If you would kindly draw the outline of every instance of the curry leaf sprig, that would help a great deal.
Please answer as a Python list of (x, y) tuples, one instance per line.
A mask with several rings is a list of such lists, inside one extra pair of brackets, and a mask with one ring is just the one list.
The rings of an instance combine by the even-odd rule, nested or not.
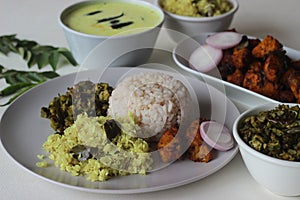
[(4, 106), (9, 104), (19, 96), (25, 92), (39, 84), (44, 82), (49, 79), (59, 76), (56, 71), (61, 59), (63, 59), (74, 66), (78, 65), (72, 54), (68, 49), (59, 47), (55, 47), (47, 45), (41, 45), (34, 41), (30, 40), (22, 40), (17, 38), (16, 34), (0, 36), (0, 53), (1, 53), (7, 56), (10, 53), (15, 53), (20, 55), (27, 63), (27, 67), (30, 68), (36, 64), (39, 70), (46, 66), (50, 65), (53, 71), (45, 71), (41, 72), (16, 70), (12, 69), (8, 70), (0, 64), (0, 79), (4, 79), (8, 85), (4, 89), (0, 90), (0, 98), (6, 96), (13, 95), (8, 101), (0, 106)]
[(27, 61), (27, 66), (30, 68), (35, 65), (40, 69), (48, 65), (52, 67), (53, 71), (56, 71), (60, 58), (64, 58), (65, 59), (74, 66), (78, 65), (76, 61), (69, 50), (65, 48), (49, 46), (50, 45), (41, 45), (34, 41), (30, 40), (21, 40), (16, 37), (16, 33), (12, 35), (8, 35), (0, 36), (0, 52), (7, 56), (11, 52), (16, 53), (21, 55), (23, 59)]
[(54, 78), (59, 76), (60, 75), (53, 71), (35, 72), (37, 71), (22, 71), (10, 69), (9, 70), (0, 65), (0, 79), (4, 79), (8, 86), (1, 90), (0, 91), (0, 97), (3, 97), (8, 96), (14, 94), (7, 102), (1, 105), (0, 106), (5, 106), (9, 104), (19, 96), (28, 90), (41, 83), (45, 82), (46, 80)]

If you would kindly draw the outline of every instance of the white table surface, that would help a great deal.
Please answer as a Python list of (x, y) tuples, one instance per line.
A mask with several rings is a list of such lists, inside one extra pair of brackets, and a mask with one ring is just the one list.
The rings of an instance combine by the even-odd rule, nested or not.
[[(20, 167), (7, 156), (2, 146), (0, 146), (0, 199), (5, 200), (17, 200), (54, 199), (58, 200), (63, 199), (70, 199), (74, 200), (83, 199), (100, 199), (104, 200), (117, 199), (123, 200), (148, 199), (204, 199), (217, 200), (221, 199), (240, 200), (261, 199), (265, 200), (288, 199), (300, 199), (300, 197), (281, 197), (273, 194), (266, 190), (255, 182), (248, 172), (239, 154), (227, 165), (215, 174), (196, 182), (183, 186), (163, 191), (142, 194), (118, 195), (90, 193), (64, 188), (36, 177), (27, 172)], [(77, 2), (73, 0), (0, 0), (0, 35), (12, 34), (16, 33), (19, 38), (35, 40), (42, 44), (48, 44), (56, 46), (68, 46), (58, 23), (58, 16), (61, 10), (72, 3)], [(268, 34), (272, 35), (282, 42), (286, 46), (300, 50), (300, 11), (300, 0), (239, 0), (240, 7), (232, 23), (231, 27), (242, 33), (262, 38)], [(0, 54), (0, 63), (8, 68), (25, 69), (26, 64), (17, 56), (12, 56), (6, 57)], [(61, 75), (76, 71), (76, 68), (69, 66), (57, 70)], [(0, 109), (0, 117), (5, 112), (6, 106)], [(4, 87), (4, 82), (0, 80), (0, 88)], [(7, 99), (0, 99), (3, 103)]]

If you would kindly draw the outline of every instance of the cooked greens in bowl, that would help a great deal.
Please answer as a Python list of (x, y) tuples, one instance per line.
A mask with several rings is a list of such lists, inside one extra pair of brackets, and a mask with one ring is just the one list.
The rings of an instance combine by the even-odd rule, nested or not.
[(262, 153), (272, 157), (285, 160), (296, 161), (300, 161), (300, 109), (298, 105), (293, 106), (285, 105), (281, 104), (273, 109), (259, 112), (258, 114), (249, 116), (244, 118), (240, 123), (238, 130), (241, 138), (250, 146), (256, 150)]
[(300, 161), (299, 163), (300, 141), (299, 127), (300, 109), (299, 104), (270, 103), (265, 105), (258, 106), (248, 110), (240, 115), (236, 120), (233, 126), (233, 131), (234, 137), (238, 144), (244, 162), (249, 172), (257, 182), (275, 194), (286, 196), (299, 196), (300, 194), (299, 186), (300, 182)]

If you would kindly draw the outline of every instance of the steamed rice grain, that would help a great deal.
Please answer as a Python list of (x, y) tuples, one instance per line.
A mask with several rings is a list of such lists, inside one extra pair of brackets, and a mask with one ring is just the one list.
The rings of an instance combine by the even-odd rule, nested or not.
[(109, 102), (108, 115), (114, 117), (121, 117), (129, 115), (127, 114), (132, 114), (136, 122), (141, 128), (145, 138), (156, 135), (168, 129), (175, 124), (180, 124), (184, 109), (188, 103), (189, 97), (189, 93), (188, 91), (181, 81), (175, 79), (171, 76), (163, 73), (154, 73), (141, 73), (126, 77), (123, 81), (118, 84), (112, 93)]

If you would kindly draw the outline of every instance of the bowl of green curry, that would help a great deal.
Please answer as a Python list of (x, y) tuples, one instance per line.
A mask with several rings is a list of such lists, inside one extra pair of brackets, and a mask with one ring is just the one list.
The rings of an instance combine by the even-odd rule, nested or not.
[(300, 109), (300, 104), (293, 104), (271, 103), (250, 109), (241, 114), (236, 120), (233, 126), (233, 135), (239, 146), (239, 149), (244, 162), (249, 172), (256, 181), (273, 193), (284, 196), (300, 196)]
[(103, 65), (130, 66), (134, 66), (143, 63), (150, 55), (154, 46), (164, 19), (164, 14), (161, 9), (148, 2), (137, 0), (89, 0), (73, 4), (64, 9), (59, 16), (59, 22), (65, 35), (66, 39), (71, 51), (78, 63), (82, 64), (92, 50), (97, 49), (98, 57), (98, 63)]
[(194, 36), (202, 33), (223, 31), (228, 29), (233, 19), (234, 15), (237, 11), (239, 7), (237, 0), (174, 0), (155, 0), (156, 5), (162, 9), (165, 14), (165, 18), (164, 27), (168, 29), (168, 33), (171, 38), (175, 41), (181, 40), (183, 36), (184, 37), (189, 36)]

